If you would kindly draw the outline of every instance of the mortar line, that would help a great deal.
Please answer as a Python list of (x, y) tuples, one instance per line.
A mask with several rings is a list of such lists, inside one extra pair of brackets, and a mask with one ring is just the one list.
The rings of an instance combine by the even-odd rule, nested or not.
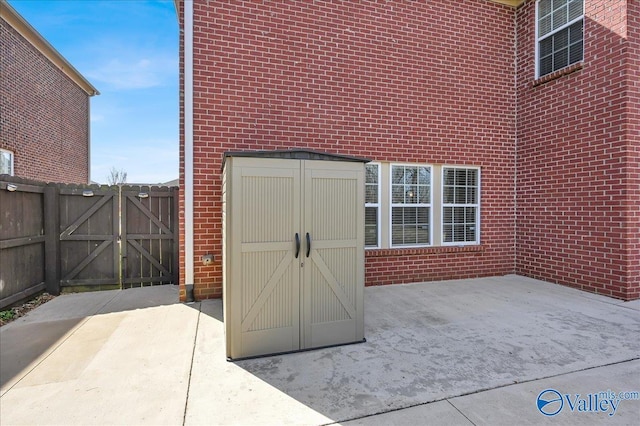
[(200, 317), (202, 316), (201, 309), (202, 305), (199, 301), (198, 312), (198, 318), (196, 323), (196, 327), (194, 335), (194, 339), (192, 348), (191, 361), (190, 365), (188, 378), (187, 383), (187, 389), (186, 393), (184, 409), (183, 414), (183, 420), (182, 425), (184, 426), (186, 422), (187, 409), (188, 405), (192, 374), (195, 355), (195, 351), (198, 337)]

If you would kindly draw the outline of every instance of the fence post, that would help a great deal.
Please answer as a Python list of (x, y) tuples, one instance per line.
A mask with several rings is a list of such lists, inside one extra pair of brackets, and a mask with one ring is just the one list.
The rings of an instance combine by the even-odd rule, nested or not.
[(49, 183), (44, 189), (44, 221), (45, 243), (45, 279), (47, 292), (54, 295), (60, 294), (59, 242), (60, 235), (59, 214), (59, 192), (58, 187), (54, 184)]

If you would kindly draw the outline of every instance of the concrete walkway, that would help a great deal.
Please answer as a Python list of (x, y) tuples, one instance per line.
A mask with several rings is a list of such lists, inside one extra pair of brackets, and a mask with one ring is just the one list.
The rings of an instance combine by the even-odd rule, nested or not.
[[(188, 305), (177, 303), (177, 290), (174, 286), (66, 295), (57, 298), (0, 330), (0, 424), (333, 424), (358, 425), (423, 424), (635, 424), (640, 416), (640, 399), (603, 401), (604, 393), (640, 392), (640, 301), (624, 302), (526, 278), (508, 275), (503, 277), (367, 288), (365, 292), (366, 343), (230, 363), (225, 360), (221, 304), (218, 299)], [(554, 417), (545, 417), (535, 405), (540, 393), (548, 389), (540, 398), (552, 402), (541, 408), (548, 413), (560, 410)]]

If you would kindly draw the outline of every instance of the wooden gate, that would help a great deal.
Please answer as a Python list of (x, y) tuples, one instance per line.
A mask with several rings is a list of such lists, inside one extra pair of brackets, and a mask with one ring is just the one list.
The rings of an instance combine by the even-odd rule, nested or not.
[(91, 289), (127, 288), (176, 282), (178, 266), (177, 227), (177, 199), (174, 188), (134, 186), (122, 186), (103, 189), (79, 188), (62, 188), (59, 195), (60, 245), (60, 288)]
[(121, 232), (122, 266), (121, 286), (127, 288), (138, 286), (173, 283), (177, 281), (178, 257), (176, 240), (177, 208), (177, 197), (174, 192), (159, 188), (135, 189), (124, 187), (120, 193), (121, 217)]
[(119, 288), (119, 258), (118, 235), (119, 210), (117, 189), (108, 188), (104, 189), (75, 187), (61, 187), (59, 193), (59, 204), (60, 238), (59, 247), (60, 269), (60, 288), (79, 287), (93, 287), (93, 289), (110, 288)]

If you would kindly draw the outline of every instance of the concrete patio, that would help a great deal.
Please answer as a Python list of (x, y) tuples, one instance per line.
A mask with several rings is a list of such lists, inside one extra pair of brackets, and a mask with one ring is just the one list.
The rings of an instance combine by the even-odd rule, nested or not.
[(501, 277), (367, 288), (365, 292), (365, 343), (230, 363), (225, 360), (221, 301), (209, 300), (188, 305), (177, 303), (177, 290), (175, 286), (63, 295), (0, 329), (0, 417), (2, 424), (381, 424), (636, 424), (640, 414), (640, 400), (620, 400), (614, 415), (609, 412), (580, 412), (566, 404), (556, 416), (546, 418), (535, 405), (540, 392), (550, 388), (572, 397), (607, 391), (640, 391), (640, 301), (624, 302), (514, 275)]

